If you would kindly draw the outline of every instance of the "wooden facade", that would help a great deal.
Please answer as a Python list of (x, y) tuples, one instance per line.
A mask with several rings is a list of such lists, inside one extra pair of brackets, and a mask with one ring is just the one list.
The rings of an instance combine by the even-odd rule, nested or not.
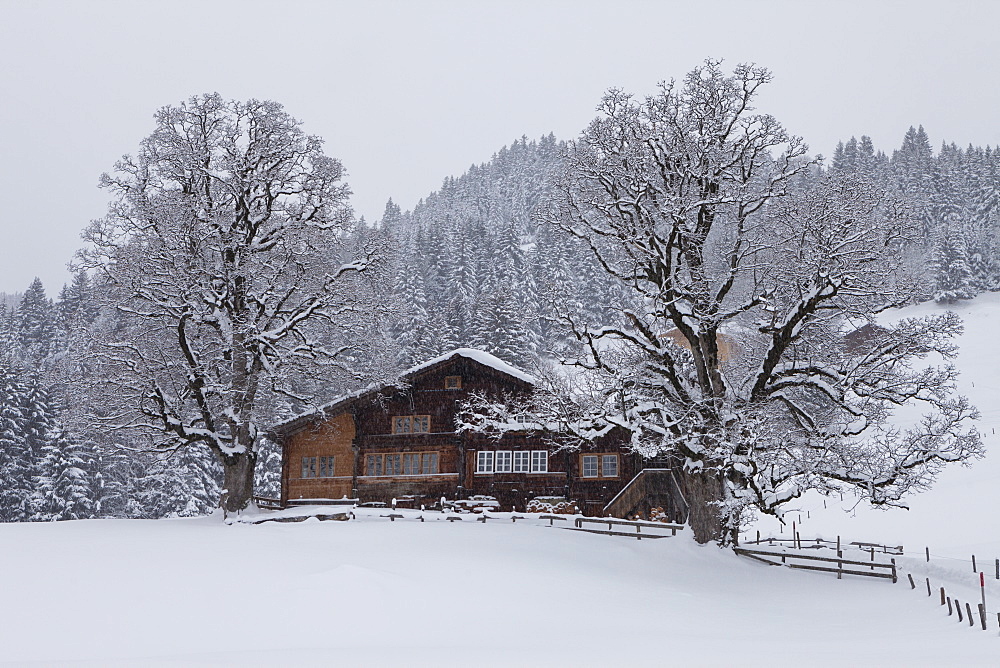
[(372, 389), (336, 400), (316, 414), (301, 416), (270, 429), (269, 436), (283, 447), (282, 504), (351, 498), (366, 502), (389, 502), (393, 499), (429, 507), (443, 497), (452, 500), (484, 495), (495, 497), (503, 510), (524, 511), (531, 500), (538, 497), (559, 497), (575, 503), (587, 515), (603, 515), (605, 508), (643, 468), (641, 458), (626, 448), (627, 439), (612, 434), (585, 450), (559, 450), (546, 443), (539, 434), (530, 431), (509, 432), (498, 438), (476, 433), (456, 431), (455, 420), (459, 404), (475, 391), (495, 396), (531, 393), (534, 379), (480, 350), (460, 349), (404, 373), (407, 390), (390, 387)]

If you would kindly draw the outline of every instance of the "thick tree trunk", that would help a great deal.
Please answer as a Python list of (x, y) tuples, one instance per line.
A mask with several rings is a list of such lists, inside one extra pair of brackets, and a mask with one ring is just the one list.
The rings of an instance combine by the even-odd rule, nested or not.
[(222, 456), (222, 462), (224, 473), (224, 488), (220, 501), (220, 505), (226, 514), (242, 512), (252, 501), (256, 458), (256, 452), (244, 452), (236, 454)]
[(694, 472), (686, 471), (681, 467), (677, 467), (675, 472), (682, 492), (689, 507), (688, 521), (697, 542), (702, 544), (714, 541), (724, 542), (726, 533), (719, 504), (724, 498), (724, 483), (718, 475), (710, 472)]

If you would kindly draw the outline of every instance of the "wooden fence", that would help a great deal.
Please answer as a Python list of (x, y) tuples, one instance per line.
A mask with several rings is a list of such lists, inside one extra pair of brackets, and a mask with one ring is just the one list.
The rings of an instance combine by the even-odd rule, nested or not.
[[(749, 545), (759, 545), (778, 546), (787, 545), (794, 549), (813, 549), (828, 548), (840, 551), (842, 547), (839, 535), (836, 541), (820, 538), (802, 538), (797, 534), (793, 537), (788, 538), (768, 537), (761, 538), (758, 531), (757, 540), (748, 540), (743, 543)], [(868, 542), (852, 541), (849, 545), (865, 552), (886, 554), (897, 556), (904, 555), (903, 545), (892, 546)]]
[[(771, 565), (784, 565), (790, 568), (836, 573), (840, 580), (844, 574), (851, 575), (891, 579), (893, 583), (897, 582), (897, 571), (895, 559), (891, 559), (889, 563), (868, 562), (845, 559), (841, 556), (823, 556), (761, 550), (755, 550), (739, 547), (734, 549), (735, 553)], [(831, 564), (836, 566), (822, 566), (811, 563), (789, 563), (795, 561), (819, 562)], [(868, 570), (852, 569), (845, 569), (844, 566), (852, 566), (869, 569)], [(772, 559), (781, 559), (779, 562)]]
[[(658, 531), (671, 531), (670, 536), (675, 536), (678, 530), (682, 530), (685, 526), (680, 524), (654, 522), (632, 521), (609, 518), (595, 518), (575, 517), (574, 522), (575, 526), (572, 530), (581, 531), (605, 535), (631, 537), (639, 539), (646, 538), (663, 538), (668, 536), (663, 533), (652, 533), (648, 530), (654, 529)], [(608, 530), (583, 527), (585, 523), (608, 525)], [(634, 527), (636, 532), (617, 530), (613, 527)], [(647, 533), (642, 533), (642, 527), (647, 528)]]
[(258, 506), (258, 508), (270, 510), (279, 510), (283, 508), (281, 500), (274, 498), (258, 496), (253, 496), (252, 499), (254, 503)]

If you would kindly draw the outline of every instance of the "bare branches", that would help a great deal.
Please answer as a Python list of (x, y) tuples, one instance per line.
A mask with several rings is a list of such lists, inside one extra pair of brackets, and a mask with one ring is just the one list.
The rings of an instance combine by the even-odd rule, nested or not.
[[(325, 364), (345, 364), (346, 337), (341, 330), (358, 313), (371, 311), (365, 277), (378, 266), (379, 248), (372, 248), (361, 258), (350, 257), (346, 244), (352, 223), (341, 163), (323, 154), (320, 139), (303, 134), (298, 122), (273, 101), (230, 102), (213, 93), (156, 112), (157, 129), (141, 145), (138, 155), (124, 158), (101, 182), (116, 196), (107, 216), (91, 225), (84, 237), (92, 246), (79, 254), (82, 265), (98, 268), (107, 302), (117, 315), (113, 326), (100, 331), (93, 350), (119, 403), (115, 421), (140, 431), (157, 427), (159, 448), (201, 443), (215, 451), (227, 465), (241, 455), (254, 456), (262, 390), (296, 396), (295, 384)], [(138, 419), (121, 420), (131, 410)]]
[[(601, 115), (571, 147), (561, 200), (553, 208), (552, 223), (587, 245), (601, 268), (630, 292), (634, 307), (622, 309), (620, 322), (583, 325), (569, 312), (562, 316), (580, 345), (573, 363), (578, 372), (548, 386), (528, 412), (543, 424), (560, 424), (555, 409), (567, 415), (560, 427), (578, 438), (588, 438), (613, 425), (630, 431), (637, 449), (669, 455), (683, 468), (724, 479), (723, 498), (715, 499), (725, 516), (723, 533), (735, 531), (745, 508), (779, 515), (782, 504), (812, 488), (827, 492), (850, 485), (874, 503), (898, 503), (907, 493), (927, 485), (940, 465), (981, 454), (979, 437), (965, 426), (976, 414), (954, 391), (954, 370), (947, 366), (920, 368), (915, 363), (929, 355), (949, 356), (960, 325), (952, 315), (874, 327), (874, 315), (908, 302), (914, 291), (902, 271), (901, 254), (911, 225), (900, 206), (873, 184), (843, 175), (815, 176), (802, 139), (788, 133), (774, 117), (753, 111), (754, 96), (772, 77), (766, 69), (742, 64), (727, 76), (717, 61), (708, 61), (679, 83), (665, 82), (658, 93), (641, 102), (616, 89), (608, 92), (599, 108)], [(890, 428), (893, 408), (914, 402), (931, 411), (913, 430)], [(859, 323), (870, 330), (845, 337)]]

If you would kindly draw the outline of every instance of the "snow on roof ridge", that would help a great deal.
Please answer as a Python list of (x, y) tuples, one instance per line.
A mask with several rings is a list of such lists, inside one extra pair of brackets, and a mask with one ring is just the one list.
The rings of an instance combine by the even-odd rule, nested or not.
[(533, 376), (489, 353), (479, 349), (460, 347), (406, 370), (401, 376), (405, 377), (449, 359), (457, 355), (470, 359), (524, 381), (533, 385), (537, 384), (537, 379)]
[[(483, 350), (470, 348), (457, 348), (406, 370), (400, 375), (401, 379), (456, 356), (467, 358), (536, 386), (538, 382), (535, 377)], [(367, 386), (338, 396), (310, 410), (291, 417), (272, 426), (270, 430), (280, 429), (304, 418), (323, 416), (329, 409), (345, 401), (362, 397), (366, 394), (389, 387), (393, 383), (372, 383)]]

